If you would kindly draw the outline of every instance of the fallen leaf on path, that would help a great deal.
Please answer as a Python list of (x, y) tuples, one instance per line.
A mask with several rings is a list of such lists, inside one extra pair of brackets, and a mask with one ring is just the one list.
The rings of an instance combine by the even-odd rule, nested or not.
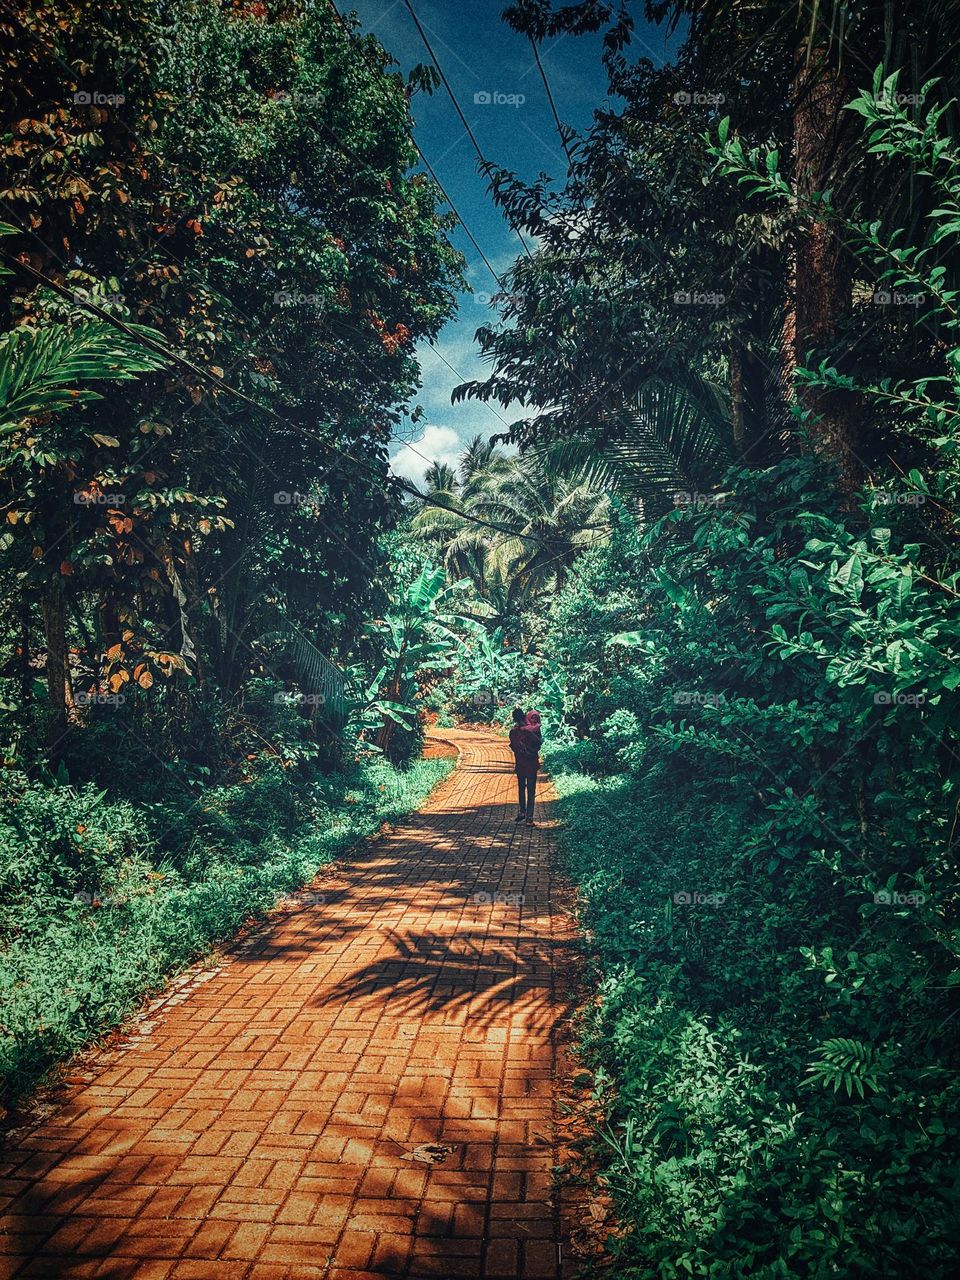
[(431, 1164), (440, 1164), (444, 1162), (448, 1154), (452, 1154), (456, 1148), (436, 1143), (423, 1143), (402, 1154), (401, 1158)]

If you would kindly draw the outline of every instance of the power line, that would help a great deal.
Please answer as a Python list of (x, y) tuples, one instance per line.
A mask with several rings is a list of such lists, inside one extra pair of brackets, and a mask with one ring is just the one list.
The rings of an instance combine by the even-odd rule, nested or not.
[[(144, 333), (140, 326), (131, 326), (92, 303), (77, 298), (74, 293), (18, 258), (0, 251), (0, 257), (63, 297), (166, 360), (272, 418), (289, 429), (297, 431), (334, 453), (372, 474), (383, 488), (381, 474), (363, 460), (329, 441), (315, 435), (235, 387), (223, 378), (198, 365)], [(486, 521), (463, 510), (437, 503), (401, 478), (394, 475), (393, 482), (411, 496), (430, 505), (442, 507), (473, 523), (532, 542), (540, 540), (509, 528)], [(405, 4), (483, 164), (490, 167), (484, 156), (409, 0)], [(505, 284), (484, 254), (421, 150), (409, 127), (404, 125), (412, 143), (500, 288)], [(377, 173), (324, 122), (320, 123), (342, 153), (362, 168), (371, 173)], [(353, 47), (356, 43), (334, 1), (327, 1)], [(457, 377), (464, 377), (436, 347), (430, 347)], [(518, 229), (510, 223), (528, 257), (532, 256)], [(500, 422), (507, 426), (506, 420), (488, 405)]]
[(449, 82), (442, 68), (412, 5), (409, 0), (403, 0), (404, 4), (412, 19), (434, 65), (483, 167), (488, 168), (489, 164)]
[[(405, 129), (422, 162), (456, 217), (460, 225), (486, 267), (500, 288), (504, 287), (503, 279), (492, 265), (431, 164), (424, 153), (411, 128), (404, 123)], [(351, 45), (359, 55), (370, 72), (378, 72), (383, 75), (382, 69), (374, 66), (365, 55), (364, 51), (359, 48), (354, 34), (350, 29), (334, 0), (328, 0), (331, 10)]]
[[(428, 348), (463, 382), (466, 382), (466, 378), (443, 354), (437, 346), (431, 343)], [(498, 419), (503, 425), (509, 429), (510, 424), (486, 401), (486, 406)]]
[[(488, 259), (428, 160), (411, 129), (407, 128), (408, 134), (424, 165), (454, 213), (460, 224), (502, 292), (505, 288), (505, 282), (502, 276), (497, 272)], [(328, 0), (330, 7), (349, 42), (361, 58), (371, 74), (383, 71), (371, 62), (360, 47), (334, 0)], [(431, 343), (430, 349), (463, 383), (467, 380), (443, 354), (438, 347)], [(486, 405), (502, 425), (509, 428), (509, 424), (490, 404)], [(409, 448), (414, 448), (407, 441), (400, 441)]]
[[(492, 167), (491, 163), (486, 159), (473, 131), (445, 74), (412, 5), (411, 0), (402, 0), (411, 17), (446, 90), (479, 158), (482, 168), (488, 172)], [(519, 229), (507, 213), (507, 219), (518, 238), (527, 257), (533, 261), (533, 257)]]
[[(232, 299), (216, 290), (207, 280), (203, 279), (202, 284), (214, 297), (238, 316), (252, 324), (252, 319), (239, 309)], [(467, 381), (465, 375), (453, 365), (436, 344), (430, 341), (427, 348), (439, 359), (463, 382)], [(180, 267), (181, 271), (190, 273), (193, 269), (190, 264), (178, 258), (165, 245), (155, 241), (155, 247)], [(336, 323), (362, 337), (362, 332), (359, 327), (351, 323), (341, 316)], [(487, 402), (485, 406), (506, 428), (511, 424)], [(198, 369), (187, 362), (189, 367), (202, 375), (204, 371)], [(361, 356), (360, 361), (369, 369), (366, 361)]]
[(272, 413), (272, 411), (238, 389), (231, 386), (221, 377), (198, 365), (143, 332), (142, 327), (129, 325), (88, 300), (78, 298), (76, 294), (34, 267), (11, 254), (0, 250), (0, 257), (14, 268), (28, 275), (38, 283), (45, 285), (74, 305), (91, 312), (100, 319), (105, 321), (140, 345), (178, 366), (221, 389), (225, 389), (251, 406)]
[(481, 259), (502, 291), (504, 287), (503, 278), (497, 273), (457, 209), (453, 201), (424, 154), (420, 146), (411, 134), (411, 138), (417, 150), (421, 160), (457, 218), (460, 225), (476, 250)]
[[(171, 350), (153, 342), (134, 327), (128, 327), (127, 331), (131, 337), (154, 350), (166, 359), (179, 364), (196, 376), (209, 378), (219, 386), (223, 380), (194, 364)], [(252, 324), (252, 319), (239, 309), (234, 301), (211, 286), (209, 281), (203, 279), (202, 284), (220, 302), (238, 316)], [(154, 247), (178, 265), (182, 271), (189, 273), (193, 270), (190, 264), (175, 256), (167, 245), (155, 240)], [(75, 300), (70, 292), (62, 289), (52, 280), (35, 271), (26, 264), (19, 263), (22, 269), (31, 273), (38, 280), (63, 293), (65, 297)], [(430, 343), (429, 348), (462, 382), (466, 381), (465, 375), (457, 369), (436, 345)], [(491, 405), (487, 404), (488, 409), (502, 425), (509, 428), (509, 424)], [(341, 317), (340, 323), (361, 337), (361, 330)], [(418, 451), (407, 441), (401, 439), (400, 443), (416, 452), (427, 461), (432, 461)], [(264, 407), (247, 396), (247, 402), (256, 407)], [(345, 152), (350, 150), (329, 131)], [(240, 397), (244, 394), (235, 388), (234, 393)], [(117, 320), (118, 327), (124, 322)], [(361, 358), (361, 363), (366, 365), (366, 361)], [(363, 164), (358, 156), (357, 163)], [(494, 274), (502, 288), (502, 283)], [(15, 259), (8, 258), (12, 263)]]
[[(488, 170), (492, 167), (485, 157), (450, 85), (435, 54), (428, 38), (413, 8), (411, 0), (404, 0), (404, 4), (414, 22), (423, 43), (471, 140), (484, 168)], [(508, 211), (504, 210), (507, 221), (514, 233), (518, 238), (523, 249), (530, 261), (535, 261), (519, 229), (515, 224)], [(618, 412), (598, 393), (592, 390), (588, 407), (598, 403), (611, 414)], [(561, 125), (546, 77), (541, 65), (541, 71), (558, 126)], [(348, 36), (349, 31), (333, 0), (327, 0)], [(624, 380), (629, 372), (641, 362), (639, 357), (621, 375), (615, 386)], [(591, 390), (586, 383), (573, 373), (574, 378), (584, 390)], [(493, 272), (502, 290), (503, 285), (498, 274)], [(534, 47), (534, 52), (538, 65), (540, 65), (538, 51)]]
[(528, 33), (536, 64), (540, 74), (553, 115), (559, 136), (568, 160), (568, 178), (573, 174), (574, 163), (565, 131), (560, 119), (553, 94), (541, 59), (537, 42), (532, 33)]

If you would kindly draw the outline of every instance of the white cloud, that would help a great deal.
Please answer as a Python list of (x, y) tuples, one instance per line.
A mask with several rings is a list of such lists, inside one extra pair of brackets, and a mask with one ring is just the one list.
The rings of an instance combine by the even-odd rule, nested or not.
[(415, 425), (408, 420), (395, 434), (391, 450), (391, 468), (394, 473), (420, 485), (430, 462), (438, 461), (455, 467), (468, 441), (478, 435), (485, 439), (496, 433), (505, 432), (514, 418), (523, 416), (525, 412), (519, 403), (505, 407), (470, 399), (452, 405), (451, 392), (463, 381), (485, 378), (491, 366), (482, 359), (473, 335), (475, 327), (492, 314), (479, 307), (471, 307), (468, 299), (464, 310), (474, 313), (466, 323), (463, 319), (450, 321), (434, 345), (425, 341), (418, 345), (417, 354), (421, 364), (423, 385), (415, 400), (425, 411), (426, 421)]
[(391, 460), (391, 468), (394, 473), (418, 485), (422, 484), (427, 470), (433, 462), (446, 463), (456, 468), (463, 445), (460, 435), (452, 427), (440, 425), (427, 425), (419, 436), (408, 443), (400, 443)]
[(423, 386), (417, 398), (431, 418), (441, 417), (449, 424), (455, 426), (463, 440), (474, 434), (488, 435), (506, 430), (513, 415), (511, 406), (506, 409), (494, 402), (487, 403), (469, 399), (452, 405), (451, 398), (454, 388), (464, 381), (485, 379), (490, 371), (490, 364), (482, 359), (473, 336), (475, 326), (488, 318), (481, 312), (471, 323), (455, 322), (447, 326), (435, 345), (424, 342), (417, 348), (423, 374)]

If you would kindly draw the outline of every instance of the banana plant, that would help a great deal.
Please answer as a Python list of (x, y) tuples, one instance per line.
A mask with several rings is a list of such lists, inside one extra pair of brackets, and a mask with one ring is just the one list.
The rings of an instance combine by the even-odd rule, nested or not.
[(501, 625), (490, 629), (470, 615), (460, 621), (466, 634), (463, 644), (458, 680), (460, 694), (488, 694), (494, 707), (499, 704), (501, 692), (505, 689), (513, 690), (519, 687), (522, 669), (530, 662), (519, 650), (509, 647), (505, 630)]
[(379, 720), (375, 741), (376, 748), (387, 754), (397, 726), (411, 731), (416, 723), (420, 689), (419, 678), (422, 673), (443, 670), (451, 666), (462, 642), (454, 627), (462, 627), (463, 620), (443, 607), (451, 596), (468, 585), (466, 579), (446, 586), (444, 569), (426, 565), (404, 592), (392, 599), (386, 615), (367, 624), (367, 633), (379, 638), (382, 644), (383, 660), (380, 669), (357, 701), (355, 711), (364, 725)]

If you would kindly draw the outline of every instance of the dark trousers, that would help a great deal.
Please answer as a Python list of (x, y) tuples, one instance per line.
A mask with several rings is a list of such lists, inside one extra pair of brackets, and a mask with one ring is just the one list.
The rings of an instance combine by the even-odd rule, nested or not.
[(526, 776), (518, 775), (517, 779), (518, 785), (518, 799), (519, 811), (529, 817), (533, 817), (536, 785), (537, 779), (536, 775)]

